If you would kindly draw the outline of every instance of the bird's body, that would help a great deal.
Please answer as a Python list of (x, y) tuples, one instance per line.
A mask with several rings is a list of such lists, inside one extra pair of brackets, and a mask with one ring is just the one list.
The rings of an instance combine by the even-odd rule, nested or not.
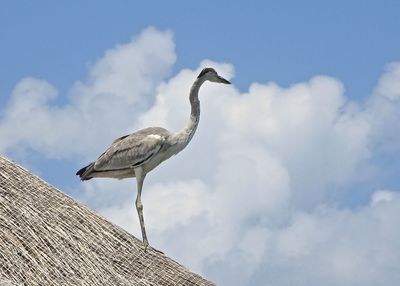
[(211, 68), (204, 68), (192, 86), (189, 97), (191, 106), (191, 114), (188, 123), (181, 131), (174, 133), (160, 127), (151, 127), (140, 130), (128, 135), (116, 139), (106, 151), (94, 162), (79, 170), (76, 174), (80, 176), (81, 180), (87, 180), (98, 177), (104, 177), (122, 179), (132, 177), (136, 177), (137, 181), (138, 193), (136, 201), (136, 206), (138, 213), (142, 232), (143, 240), (146, 250), (148, 243), (144, 225), (143, 208), (141, 201), (141, 195), (142, 187), (145, 176), (162, 162), (175, 155), (185, 148), (192, 138), (197, 128), (200, 117), (200, 103), (198, 97), (198, 92), (202, 84), (207, 80), (223, 83), (230, 83), (221, 77)]
[(146, 174), (162, 162), (181, 150), (177, 144), (172, 143), (173, 134), (164, 128), (158, 127), (150, 127), (138, 131), (129, 135), (116, 139), (112, 144), (97, 160), (86, 167), (77, 172), (84, 181), (96, 177), (106, 177), (120, 179), (135, 177), (135, 167), (141, 166)]

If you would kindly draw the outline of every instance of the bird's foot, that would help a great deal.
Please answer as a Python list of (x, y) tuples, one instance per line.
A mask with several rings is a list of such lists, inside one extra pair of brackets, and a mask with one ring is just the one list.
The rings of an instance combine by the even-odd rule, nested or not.
[(147, 248), (149, 247), (149, 244), (146, 238), (143, 242), (144, 248), (144, 252), (147, 252)]
[(149, 248), (152, 250), (161, 254), (163, 254), (165, 253), (161, 251), (152, 247), (152, 245), (151, 247), (146, 239), (144, 242), (143, 240), (144, 250), (145, 254)]
[(161, 251), (150, 246), (150, 248), (156, 252), (161, 253), (159, 254), (163, 254), (165, 253)]

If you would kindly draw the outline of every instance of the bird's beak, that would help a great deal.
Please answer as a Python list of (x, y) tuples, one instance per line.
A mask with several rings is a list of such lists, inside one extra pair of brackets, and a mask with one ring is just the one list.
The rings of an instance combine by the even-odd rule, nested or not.
[(218, 79), (220, 83), (229, 84), (230, 84), (232, 83), (222, 77), (218, 75)]

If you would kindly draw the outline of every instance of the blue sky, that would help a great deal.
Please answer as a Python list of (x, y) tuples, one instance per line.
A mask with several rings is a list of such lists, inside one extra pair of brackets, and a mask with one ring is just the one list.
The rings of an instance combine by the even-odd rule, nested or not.
[[(400, 232), (390, 227), (399, 223), (400, 181), (397, 174), (400, 166), (400, 131), (397, 123), (400, 118), (400, 40), (398, 36), (400, 1), (208, 1), (202, 2), (162, 1), (58, 1), (3, 1), (0, 5), (0, 153), (18, 161), (48, 181), (139, 237), (140, 233), (133, 207), (135, 184), (133, 180), (116, 181), (100, 180), (81, 183), (74, 174), (78, 168), (96, 158), (116, 137), (145, 126), (161, 125), (177, 131), (183, 125), (188, 115), (187, 91), (200, 69), (209, 64), (234, 83), (229, 88), (211, 85), (202, 88), (202, 119), (197, 133), (187, 150), (162, 165), (146, 179), (143, 198), (151, 243), (190, 268), (223, 285), (291, 285), (295, 281), (304, 281), (305, 285), (366, 285), (379, 281), (386, 285), (394, 285), (398, 274), (390, 265), (400, 265), (400, 253), (395, 243), (400, 237)], [(367, 273), (359, 277), (349, 275), (354, 272)], [(257, 245), (257, 252), (245, 245)], [(245, 268), (237, 261), (248, 261)], [(199, 235), (204, 236), (203, 243), (198, 243)], [(311, 270), (321, 266), (317, 275)], [(371, 256), (379, 259), (366, 261)]]
[[(130, 1), (116, 1), (111, 4), (105, 1), (66, 1), (56, 3), (52, 1), (3, 1), (0, 13), (0, 37), (3, 51), (0, 55), (1, 70), (0, 103), (4, 103), (17, 82), (23, 77), (32, 76), (45, 79), (57, 87), (61, 94), (65, 95), (76, 80), (85, 78), (89, 66), (102, 56), (105, 50), (119, 43), (126, 42), (143, 29), (149, 26), (173, 30), (178, 58), (171, 72), (176, 72), (183, 68), (194, 68), (204, 58), (234, 63), (236, 70), (235, 85), (244, 92), (251, 83), (273, 81), (285, 86), (308, 79), (316, 74), (330, 75), (342, 81), (350, 98), (362, 99), (370, 94), (386, 64), (397, 59), (400, 48), (398, 33), (399, 21), (397, 15), (400, 5), (397, 1), (308, 1), (304, 2), (288, 1), (253, 1), (249, 3), (226, 1), (209, 1), (199, 7), (193, 3), (149, 1), (144, 2)], [(58, 173), (43, 175), (54, 184), (64, 180)], [(65, 103), (66, 96), (56, 98), (60, 104)], [(63, 162), (58, 162), (66, 172)]]
[(386, 63), (397, 59), (400, 43), (397, 34), (399, 25), (398, 14), (400, 7), (398, 1), (256, 1), (245, 2), (237, 1), (205, 1), (202, 5), (192, 2), (170, 1), (166, 2), (154, 1), (139, 2), (135, 1), (117, 1), (112, 4), (106, 1), (66, 1), (57, 3), (53, 1), (2, 1), (0, 34), (2, 45), (1, 61), (2, 69), (1, 94), (7, 94), (21, 77), (29, 75), (47, 79), (59, 88), (61, 92), (66, 92), (73, 82), (86, 76), (87, 64), (92, 63), (102, 55), (106, 49), (118, 43), (124, 42), (149, 25), (162, 29), (170, 29), (174, 32), (178, 58), (173, 71), (186, 67), (194, 68), (204, 57), (234, 63), (237, 71), (236, 85), (244, 91), (251, 82), (272, 80), (284, 85), (307, 79), (315, 74), (327, 74), (338, 78), (344, 82), (349, 93), (353, 96), (364, 97), (369, 94)]

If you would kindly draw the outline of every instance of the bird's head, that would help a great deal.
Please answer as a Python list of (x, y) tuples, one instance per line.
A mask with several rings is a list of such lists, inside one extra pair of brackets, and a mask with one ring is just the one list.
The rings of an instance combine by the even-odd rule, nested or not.
[(214, 82), (228, 84), (230, 84), (230, 82), (217, 74), (217, 73), (213, 68), (207, 67), (208, 68), (204, 68), (200, 73), (197, 78), (203, 78), (204, 80), (208, 80)]

